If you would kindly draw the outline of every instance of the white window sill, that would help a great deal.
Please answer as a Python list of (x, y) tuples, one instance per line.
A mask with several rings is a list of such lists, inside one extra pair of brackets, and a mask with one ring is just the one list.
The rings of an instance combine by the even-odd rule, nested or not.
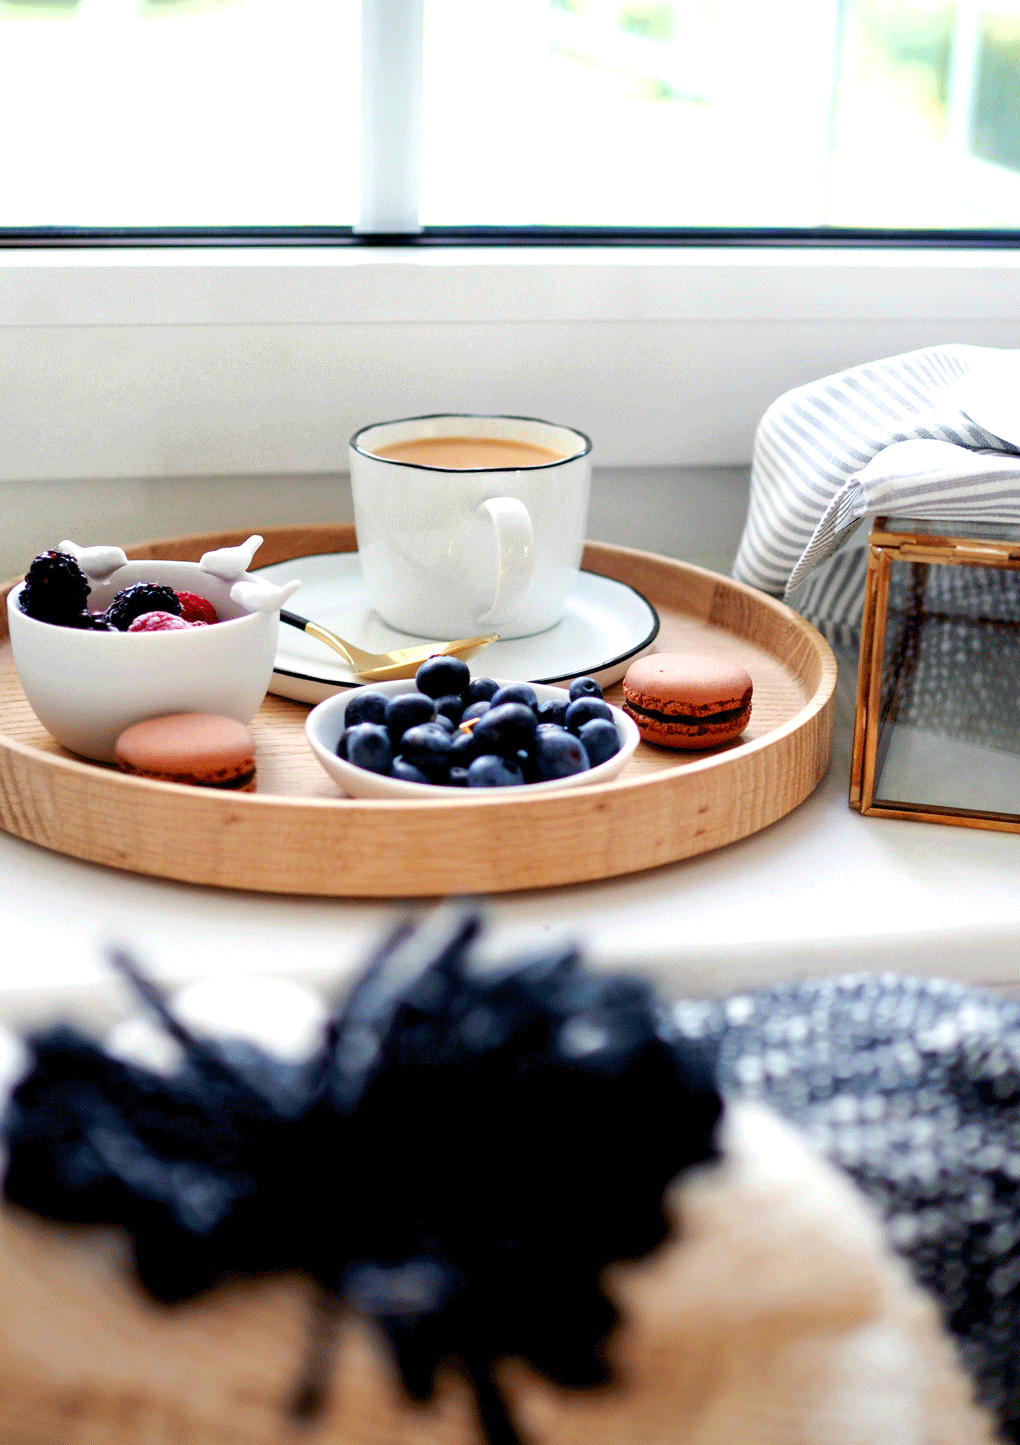
[(0, 364), (5, 396), (0, 481), (308, 473), (346, 471), (346, 438), (369, 420), (433, 411), (496, 411), (545, 416), (589, 431), (602, 466), (746, 465), (757, 421), (771, 400), (790, 387), (868, 360), (946, 341), (1007, 348), (1020, 347), (1020, 250), (492, 249), (165, 249), (0, 250)]

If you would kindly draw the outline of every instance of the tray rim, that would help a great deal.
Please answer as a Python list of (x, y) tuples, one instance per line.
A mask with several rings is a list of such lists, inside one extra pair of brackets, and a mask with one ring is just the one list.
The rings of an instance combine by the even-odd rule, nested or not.
[[(755, 608), (771, 612), (805, 641), (817, 662), (818, 680), (813, 694), (795, 715), (768, 733), (736, 748), (631, 778), (624, 777), (590, 787), (530, 797), (524, 794), (411, 800), (358, 799), (230, 793), (131, 776), (70, 756), (44, 752), (0, 732), (0, 759), (17, 759), (27, 771), (85, 787), (110, 788), (114, 797), (144, 806), (145, 799), (174, 801), (181, 813), (218, 812), (225, 822), (247, 817), (284, 821), (291, 815), (375, 819), (381, 814), (438, 819), (468, 815), (471, 810), (516, 811), (526, 819), (538, 812), (553, 818), (594, 810), (580, 805), (632, 798), (636, 801), (683, 779), (699, 779), (721, 769), (746, 773), (761, 753), (778, 749), (811, 726), (829, 731), (824, 743), (825, 762), (806, 791), (791, 805), (745, 832), (698, 849), (595, 873), (567, 869), (567, 875), (529, 884), (490, 880), (483, 885), (452, 883), (423, 891), (302, 888), (299, 878), (280, 884), (224, 881), (189, 869), (174, 871), (146, 866), (142, 859), (101, 860), (90, 854), (56, 847), (30, 825), (11, 827), (9, 818), (0, 821), (5, 830), (54, 851), (123, 870), (174, 880), (242, 890), (341, 897), (412, 897), (459, 891), (486, 892), (512, 891), (603, 879), (651, 868), (735, 841), (777, 820), (806, 798), (825, 774), (831, 754), (831, 727), (837, 666), (832, 650), (814, 627), (785, 604), (745, 584), (681, 560), (607, 543), (588, 543), (589, 550), (621, 560), (661, 562), (746, 598)], [(250, 534), (250, 528), (238, 528), (220, 532), (185, 534), (124, 548), (131, 560), (161, 556), (161, 549), (198, 549), (234, 545)], [(330, 547), (334, 552), (354, 549), (353, 524), (324, 523), (264, 528), (263, 537), (278, 543), (324, 532), (351, 545)], [(0, 604), (23, 577), (19, 576), (0, 586)], [(0, 608), (0, 645), (7, 644), (5, 612)], [(3, 803), (3, 778), (0, 774), (0, 799)]]

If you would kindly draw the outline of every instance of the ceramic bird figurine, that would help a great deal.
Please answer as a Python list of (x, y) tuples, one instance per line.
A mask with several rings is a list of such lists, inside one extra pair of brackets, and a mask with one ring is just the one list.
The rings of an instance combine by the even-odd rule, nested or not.
[(249, 612), (261, 611), (270, 612), (280, 609), (300, 586), (300, 581), (292, 580), (276, 588), (268, 583), (244, 578), (234, 583), (230, 590), (230, 598)]
[(87, 578), (94, 581), (104, 581), (127, 562), (126, 554), (121, 548), (113, 546), (103, 546), (83, 547), (70, 540), (64, 540), (59, 545), (58, 551), (74, 558)]
[(256, 551), (263, 541), (263, 537), (256, 534), (251, 536), (242, 544), (236, 547), (217, 549), (206, 553), (201, 557), (199, 565), (205, 571), (227, 582), (232, 582), (242, 577), (246, 572)]

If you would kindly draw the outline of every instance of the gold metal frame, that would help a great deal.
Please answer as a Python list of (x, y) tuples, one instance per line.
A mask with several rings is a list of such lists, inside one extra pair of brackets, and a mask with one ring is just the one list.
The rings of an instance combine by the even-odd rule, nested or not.
[(876, 801), (874, 794), (882, 729), (881, 688), (892, 562), (901, 561), (927, 565), (960, 565), (1020, 571), (1020, 543), (888, 530), (889, 517), (876, 517), (870, 537), (863, 612), (849, 797), (849, 805), (864, 816), (893, 818), (1020, 833), (1020, 816), (913, 803), (901, 804)]

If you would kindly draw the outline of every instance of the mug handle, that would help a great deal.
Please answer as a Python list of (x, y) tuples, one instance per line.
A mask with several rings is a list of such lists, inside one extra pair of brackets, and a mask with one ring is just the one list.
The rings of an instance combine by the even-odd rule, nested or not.
[(495, 497), (482, 502), (477, 509), (477, 516), (491, 519), (495, 529), (498, 552), (498, 578), (495, 596), (489, 608), (478, 616), (479, 622), (497, 626), (519, 608), (526, 596), (531, 584), (534, 568), (533, 531), (530, 515), (522, 502), (515, 498)]

